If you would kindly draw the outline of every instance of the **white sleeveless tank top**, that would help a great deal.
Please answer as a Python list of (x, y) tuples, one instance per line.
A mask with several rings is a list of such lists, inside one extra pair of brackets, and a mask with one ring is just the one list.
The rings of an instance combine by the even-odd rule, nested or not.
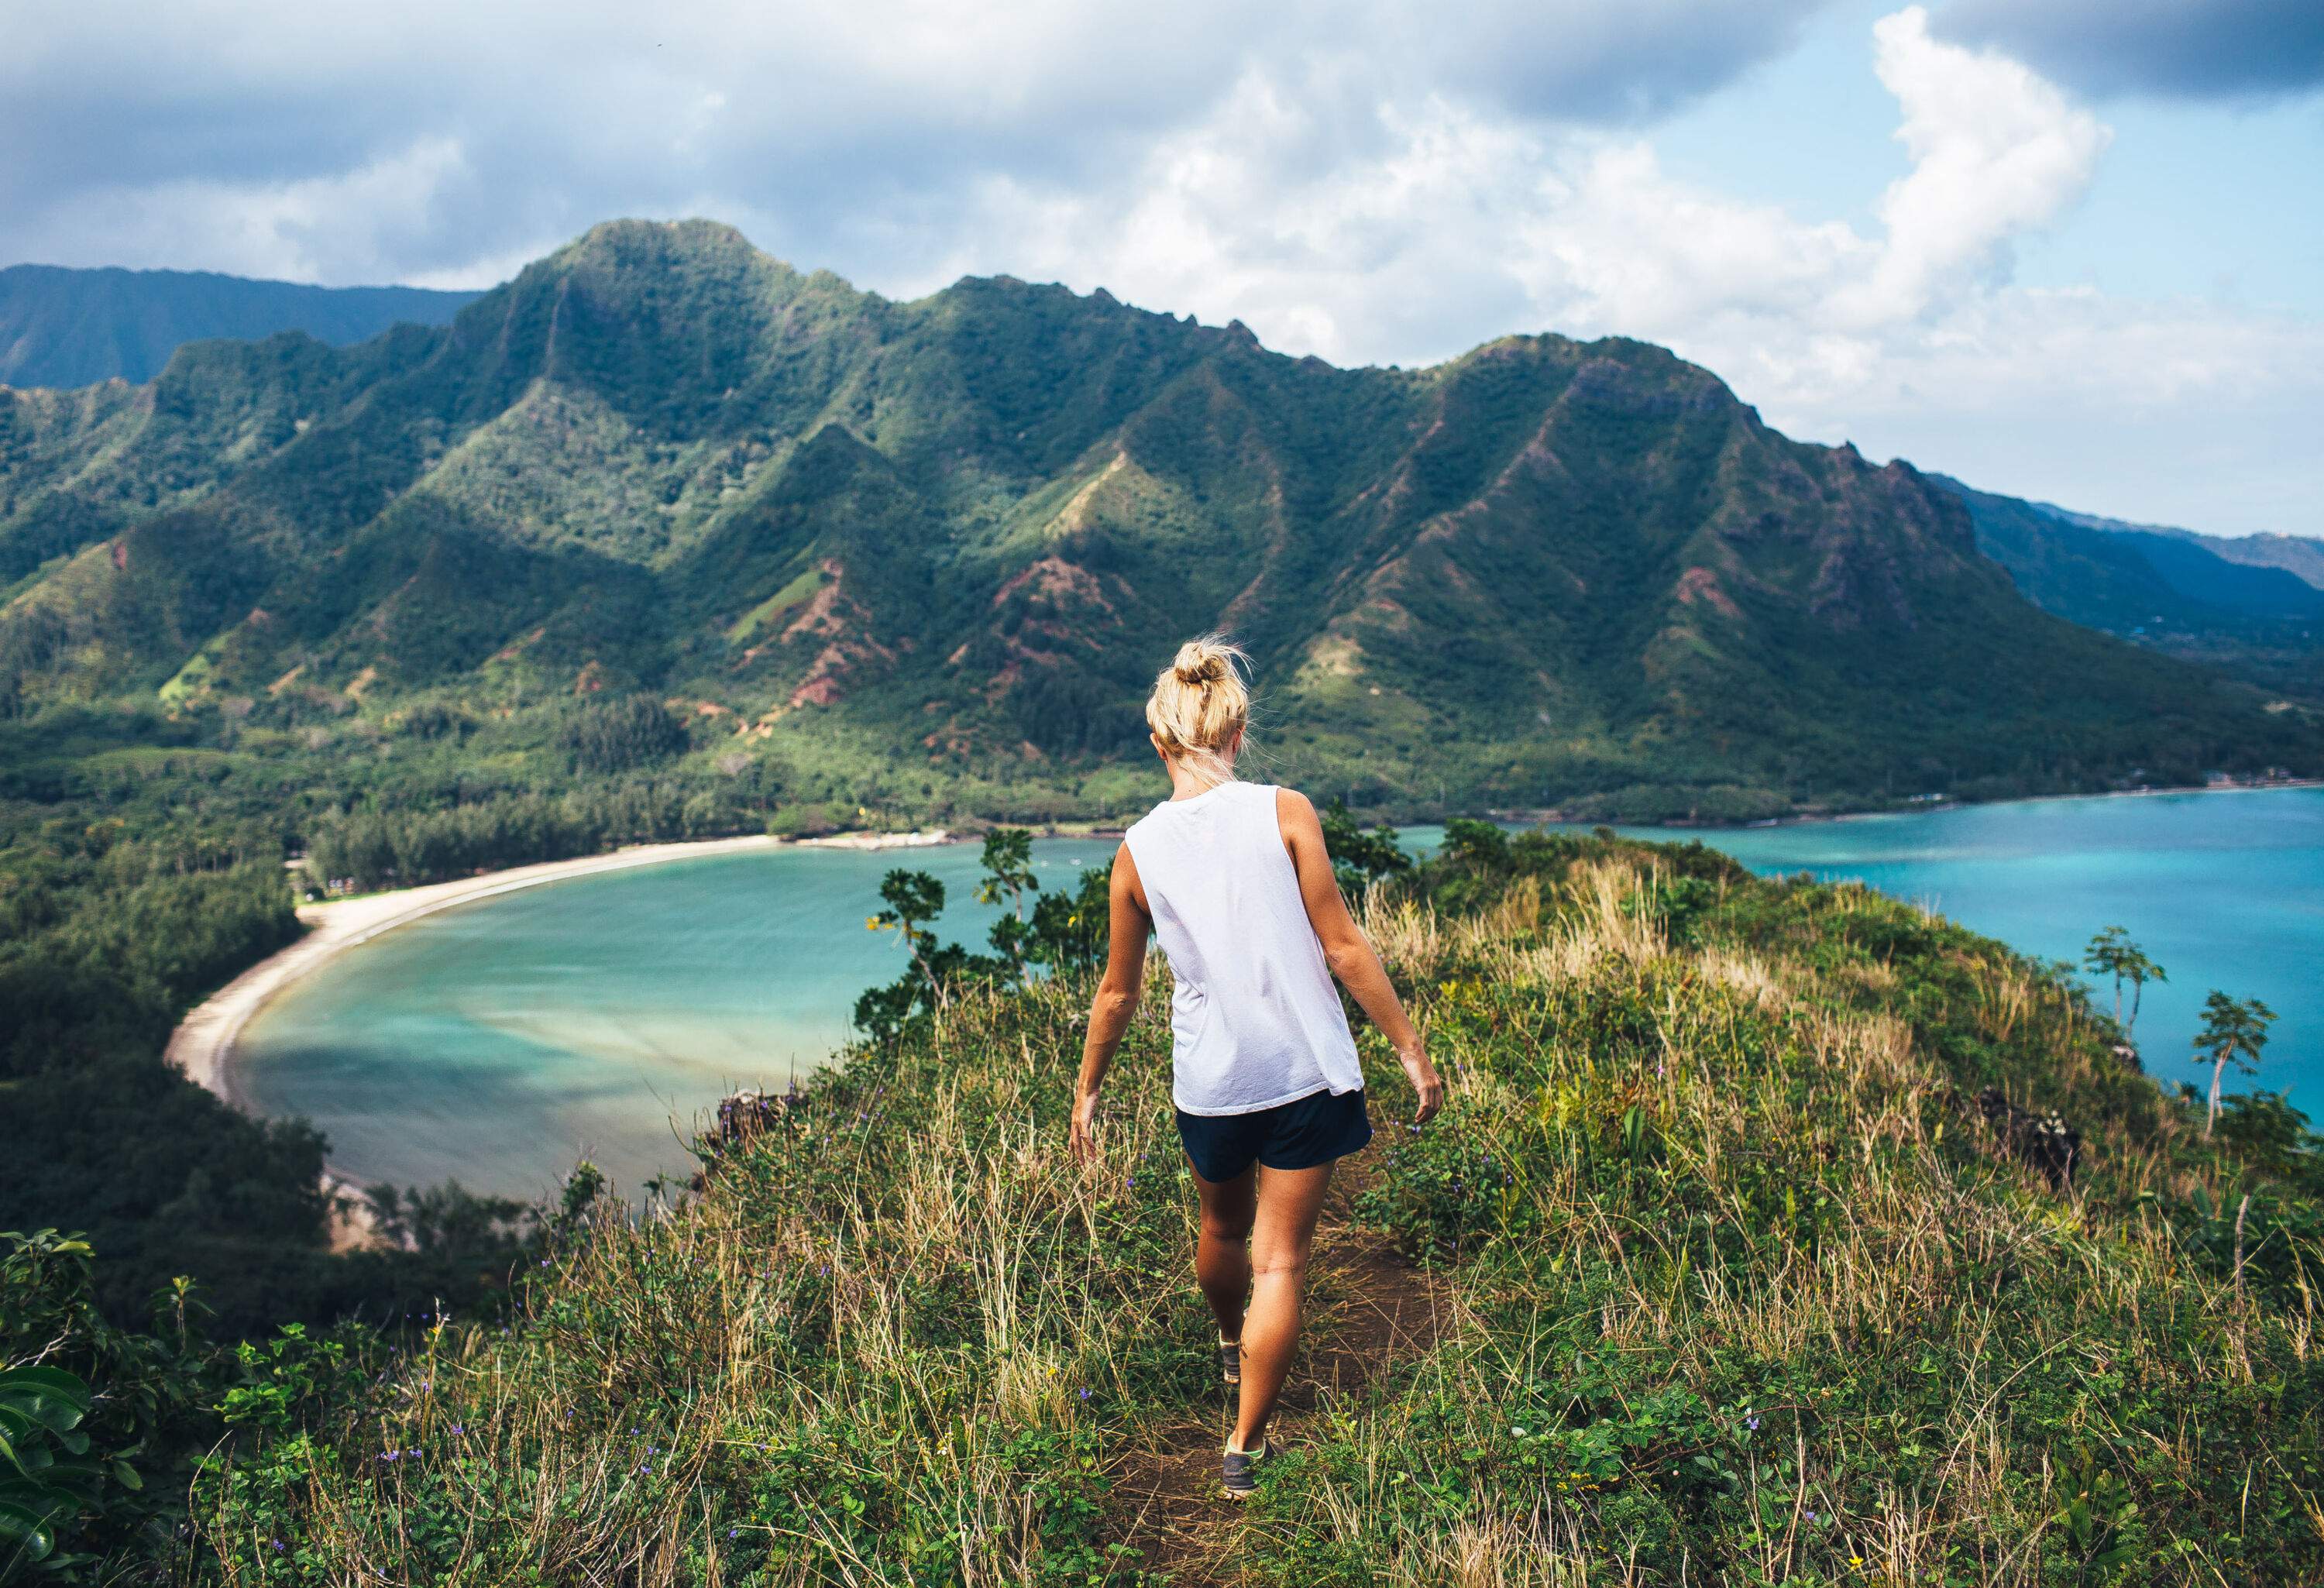
[(1280, 834), (1274, 787), (1227, 781), (1186, 799), (1164, 802), (1130, 828), (1125, 837), (1150, 909), (1157, 939), (1173, 974), (1174, 1101), (1186, 1114), (1217, 1116), (1258, 1112), (1323, 1092), (1347, 1094), (1363, 1086), (1352, 1035)]

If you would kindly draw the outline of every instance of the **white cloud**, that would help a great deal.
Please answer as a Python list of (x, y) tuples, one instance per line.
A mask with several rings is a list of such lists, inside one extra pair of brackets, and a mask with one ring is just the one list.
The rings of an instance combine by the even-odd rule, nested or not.
[(2055, 218), (2084, 191), (2108, 137), (2100, 123), (2017, 63), (1931, 40), (1922, 10), (1912, 6), (1876, 25), (1876, 70), (1899, 101), (1911, 170), (1881, 198), (1882, 237), (1692, 189), (1664, 176), (1650, 142), (1521, 125), (1436, 97), (1377, 106), (1378, 152), (1302, 173), (1315, 93), (1293, 94), (1268, 73), (1249, 72), (1206, 122), (1157, 143), (1131, 180), (1092, 193), (997, 179), (979, 198), (984, 222), (943, 269), (1002, 244), (1038, 268), (1166, 306), (1196, 305), (1209, 315), (1238, 314), (1294, 350), (1342, 358), (1443, 356), (1480, 333), (1398, 346), (1397, 327), (1425, 337), (1438, 317), (1405, 307), (1411, 294), (1459, 301), (1434, 280), (1499, 277), (1539, 322), (1585, 331), (1729, 341), (1719, 327), (1784, 328), (1770, 356), (1784, 368), (1861, 367), (1854, 338), (1877, 338), (1994, 289), (2011, 239)]
[[(1312, 171), (1370, 151), (1379, 104), (1441, 93), (1497, 118), (1618, 124), (1688, 100), (1788, 46), (1818, 0), (1489, 0), (1446, 11), (1397, 0), (1294, 0), (1256, 8), (1224, 0), (1015, 0), (995, 6), (929, 0), (782, 0), (641, 8), (614, 0), (409, 0), (393, 7), (315, 5), (305, 0), (185, 0), (170, 7), (14, 6), (0, 58), (0, 261), (212, 263), (188, 254), (212, 229), (161, 259), (150, 230), (92, 210), (92, 195), (167, 201), (194, 181), (229, 204), (301, 180), (343, 178), (438, 137), (460, 146), (474, 178), (466, 193), (447, 195), (432, 230), (403, 238), (360, 273), (444, 273), (530, 243), (545, 222), (564, 236), (615, 214), (665, 215), (699, 194), (776, 224), (763, 245), (865, 274), (865, 262), (834, 257), (876, 208), (892, 227), (927, 226), (936, 253), (967, 222), (957, 196), (997, 176), (1095, 189), (1134, 163), (1153, 141), (1203, 124), (1254, 69), (1295, 93), (1340, 97), (1296, 155)], [(292, 244), (273, 258), (276, 274), (310, 271), (314, 255)]]
[[(2013, 284), (2012, 245), (2064, 216), (2092, 182), (2111, 135), (2099, 119), (2018, 62), (1932, 38), (1917, 5), (1882, 18), (1873, 29), (1873, 69), (1895, 99), (1910, 169), (1877, 200), (1877, 234), (1691, 188), (1663, 172), (1650, 140), (1519, 124), (1435, 97), (1378, 107), (1379, 146), (1366, 156), (1302, 172), (1312, 97), (1254, 70), (1204, 122), (1158, 141), (1126, 180), (1093, 192), (996, 179), (977, 192), (968, 235), (910, 286), (923, 289), (956, 272), (997, 270), (1111, 291), (1148, 306), (1247, 321), (1272, 346), (1342, 361), (1426, 362), (1519, 327), (1658, 339), (1719, 373), (1782, 428), (1905, 456), (2003, 488), (2044, 489), (2094, 509), (2150, 519), (2175, 512), (2201, 528), (2324, 530), (2288, 485), (2275, 414), (2324, 415), (2324, 327), (2188, 302), (2141, 302)], [(2147, 439), (2111, 457), (2108, 426)], [(2061, 437), (2061, 457), (2042, 458), (2041, 435)], [(2238, 500), (2240, 485), (2264, 478), (2275, 485)], [(2175, 427), (2181, 449), (2153, 446)]]
[(2052, 221), (2084, 193), (2112, 134), (2098, 121), (2021, 64), (1998, 55), (1977, 52), (1931, 39), (1925, 12), (1916, 5), (1881, 19), (1874, 27), (1876, 73), (1899, 103), (1904, 119), (1896, 134), (1913, 162), (1911, 172), (1890, 186), (1877, 207), (1888, 237), (1868, 291), (1845, 295), (1834, 308), (1845, 319), (1872, 323), (1922, 313), (1935, 294), (1960, 285), (1969, 273), (1994, 266), (2014, 235)]
[(76, 193), (57, 207), (55, 225), (124, 243), (131, 258), (182, 259), (231, 273), (344, 282), (378, 280), (379, 261), (434, 226), (447, 200), (474, 180), (458, 143), (447, 137), (429, 137), (346, 172), (259, 182), (227, 182), (199, 177), (180, 178), (140, 189), (105, 188)]
[(142, 15), (107, 5), (17, 8), (0, 61), (0, 258), (208, 267), (309, 280), (485, 285), (601, 218), (707, 214), (733, 221), (770, 251), (894, 294), (919, 293), (972, 271), (1102, 286), (1149, 308), (1249, 322), (1271, 346), (1347, 362), (1426, 362), (1520, 328), (1655, 338), (1713, 368), (1782, 426), (2127, 517), (2181, 516), (2201, 527), (2318, 529), (2314, 466), (2286, 460), (2285, 420), (2324, 424), (2324, 329), (2238, 309), (2032, 291), (2012, 281), (2015, 249), (2070, 210), (2101, 170), (2110, 134), (2096, 115), (2016, 60), (1934, 37), (1918, 5), (1876, 23), (1867, 66), (1894, 97), (1907, 172), (1871, 200), (1872, 226), (1800, 215), (1678, 180), (1657, 160), (1653, 117), (1786, 49), (1818, 0), (1736, 6), (1726, 0), (1498, 0), (1425, 11), (1399, 0), (1252, 7), (1192, 0), (1172, 8), (1048, 0), (985, 9), (918, 0), (659, 8), (526, 0), (479, 8), (438, 0), (354, 10), (281, 0), (194, 0)]

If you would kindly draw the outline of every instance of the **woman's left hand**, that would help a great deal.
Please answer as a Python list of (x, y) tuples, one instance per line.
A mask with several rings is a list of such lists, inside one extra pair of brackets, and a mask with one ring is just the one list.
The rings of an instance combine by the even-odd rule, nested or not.
[(1077, 1161), (1086, 1164), (1096, 1162), (1099, 1149), (1094, 1139), (1097, 1103), (1096, 1096), (1093, 1094), (1078, 1097), (1073, 1110), (1070, 1129), (1070, 1144), (1073, 1154)]

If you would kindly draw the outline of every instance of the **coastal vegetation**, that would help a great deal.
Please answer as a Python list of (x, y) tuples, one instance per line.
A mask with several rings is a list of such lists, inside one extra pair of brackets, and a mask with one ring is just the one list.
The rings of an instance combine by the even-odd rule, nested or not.
[(228, 1338), (298, 1319), (321, 1324), (354, 1315), (384, 1321), (441, 1297), (466, 1302), (495, 1288), (519, 1209), (478, 1205), (482, 1217), (436, 1219), (413, 1251), (335, 1257), (328, 1251), (333, 1206), (322, 1186), (325, 1141), (304, 1122), (258, 1121), (230, 1107), (161, 1061), (179, 1018), (207, 992), (298, 936), (278, 835), (263, 826), (219, 829), (208, 838), (135, 838), (129, 825), (108, 819), (76, 830), (52, 822), (8, 850), (0, 909), (0, 1096), (11, 1142), (8, 1172), (0, 1176), (0, 1230), (69, 1225), (102, 1253), (91, 1297), (116, 1324), (142, 1323), (151, 1297), (187, 1275), (199, 1279), (198, 1309)]
[[(1047, 974), (954, 978), (801, 1095), (754, 1100), (702, 1143), (699, 1186), (663, 1216), (632, 1220), (585, 1184), (516, 1266), (503, 1312), (422, 1318), (398, 1331), (291, 1331), (227, 1355), (155, 1334), (213, 1433), (176, 1444), (188, 1531), (146, 1560), (186, 1580), (771, 1582), (2293, 1583), (2324, 1572), (2324, 1405), (2313, 1334), (2324, 1202), (2315, 1136), (2279, 1097), (2230, 1098), (2208, 1140), (2201, 1109), (2122, 1063), (2117, 1023), (2070, 975), (1858, 887), (1752, 879), (1714, 851), (1452, 824), (1442, 854), (1372, 889), (1363, 916), (1448, 1076), (1446, 1113), (1426, 1131), (1403, 1130), (1391, 1057), (1362, 1032), (1381, 1140), (1352, 1169), (1323, 1257), (1311, 1381), (1258, 1501), (1230, 1514), (1187, 1489), (1225, 1427), (1188, 1264), (1192, 1201), (1170, 1129), (1162, 998), (1132, 1026), (1094, 1171), (1068, 1161), (1063, 1131), (1097, 939), (1045, 946)], [(57, 1301), (40, 1323), (53, 1365), (100, 1384), (112, 1352), (98, 1320), (61, 1326)], [(80, 1267), (33, 1240), (15, 1259), (45, 1276), (10, 1295), (72, 1296)], [(1384, 1340), (1366, 1326), (1365, 1297), (1411, 1297), (1425, 1324)], [(901, 872), (889, 906), (922, 927), (936, 901)], [(150, 1551), (97, 1515), (74, 1547)]]

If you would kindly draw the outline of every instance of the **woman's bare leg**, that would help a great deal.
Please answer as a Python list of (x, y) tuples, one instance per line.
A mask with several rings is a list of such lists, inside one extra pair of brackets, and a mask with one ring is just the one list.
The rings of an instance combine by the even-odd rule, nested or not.
[(1222, 1342), (1240, 1340), (1252, 1274), (1248, 1245), (1253, 1227), (1259, 1168), (1255, 1165), (1231, 1180), (1213, 1184), (1194, 1173), (1201, 1209), (1195, 1269), (1198, 1284), (1217, 1318)]
[(1333, 1163), (1298, 1170), (1258, 1169), (1256, 1207), (1248, 1266), (1252, 1277), (1251, 1297), (1241, 1327), (1241, 1381), (1233, 1449), (1256, 1449), (1282, 1390), (1297, 1343), (1305, 1271), (1314, 1231), (1332, 1175)]

